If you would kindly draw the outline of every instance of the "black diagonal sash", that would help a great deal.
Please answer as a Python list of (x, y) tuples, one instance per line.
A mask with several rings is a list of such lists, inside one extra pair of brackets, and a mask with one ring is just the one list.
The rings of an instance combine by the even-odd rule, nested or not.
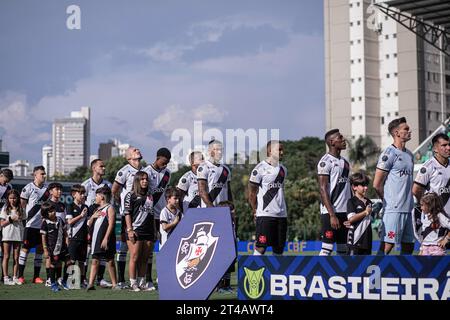
[[(264, 194), (263, 199), (263, 210), (267, 207), (279, 191), (280, 187), (276, 186), (271, 188)], [(285, 177), (285, 173), (284, 169), (280, 165), (280, 169), (278, 174), (273, 183), (277, 185), (279, 184), (283, 184)]]
[(9, 191), (10, 190), (12, 189), (10, 185), (7, 185), (3, 193), (0, 197), (0, 206), (3, 207), (3, 206), (7, 201), (7, 195)]
[(50, 195), (48, 189), (43, 193), (43, 194), (41, 197), (33, 207), (28, 211), (27, 216), (27, 221), (29, 221), (40, 211), (42, 202), (43, 202), (47, 201)]
[(196, 208), (200, 205), (201, 201), (201, 197), (198, 195), (197, 195), (189, 202), (188, 207), (189, 208)]
[[(224, 185), (228, 178), (229, 172), (227, 168), (223, 167), (222, 168), (222, 172), (219, 178), (216, 183), (217, 184), (222, 184)], [(215, 200), (222, 190), (223, 187), (216, 187), (209, 191), (210, 202), (214, 202), (214, 200)]]
[[(337, 200), (342, 192), (346, 186), (347, 183), (345, 182), (338, 182), (332, 192), (330, 199), (333, 206)], [(346, 182), (347, 181), (349, 174), (349, 164), (345, 159), (344, 161), (344, 167), (340, 178), (344, 178)]]
[[(166, 187), (169, 182), (170, 178), (170, 175), (169, 171), (166, 171), (158, 186), (157, 185), (157, 189), (161, 190), (161, 189), (165, 190)], [(159, 191), (152, 194), (155, 206), (158, 203), (162, 195), (163, 195), (164, 191)]]

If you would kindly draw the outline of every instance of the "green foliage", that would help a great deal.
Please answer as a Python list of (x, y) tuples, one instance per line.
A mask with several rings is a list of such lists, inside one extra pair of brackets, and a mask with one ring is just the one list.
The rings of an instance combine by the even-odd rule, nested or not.
[(104, 178), (112, 183), (115, 179), (115, 177), (118, 171), (129, 162), (122, 156), (117, 156), (119, 157), (113, 157), (105, 162), (106, 169), (105, 176)]

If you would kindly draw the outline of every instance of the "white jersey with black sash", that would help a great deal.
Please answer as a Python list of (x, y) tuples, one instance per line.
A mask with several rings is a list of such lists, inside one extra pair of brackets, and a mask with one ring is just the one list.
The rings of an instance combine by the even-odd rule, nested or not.
[(256, 217), (274, 217), (283, 218), (287, 217), (287, 212), (284, 191), (284, 187), (287, 175), (287, 171), (286, 167), (280, 164), (274, 166), (264, 160), (255, 167), (250, 175), (249, 182), (253, 184), (258, 185), (259, 189), (257, 196), (257, 204)]
[(434, 157), (425, 162), (418, 171), (414, 183), (415, 183), (425, 188), (426, 192), (434, 192), (440, 196), (443, 204), (445, 212), (450, 213), (450, 166), (442, 164)]
[(450, 229), (450, 220), (449, 216), (442, 213), (438, 213), (438, 221), (433, 222), (429, 219), (428, 215), (418, 210), (414, 209), (414, 234), (420, 243), (424, 245), (437, 245), (448, 233)]
[[(371, 219), (370, 215), (358, 221), (352, 223), (347, 235), (347, 243), (351, 248), (366, 249), (371, 249), (372, 245), (372, 236)], [(349, 220), (355, 215), (365, 211), (367, 206), (372, 205), (371, 199), (365, 198), (364, 197), (364, 201), (360, 199), (356, 195), (348, 200), (347, 205), (347, 219)]]
[[(320, 160), (317, 166), (318, 174), (320, 176), (329, 176), (329, 188), (327, 191), (329, 195), (332, 207), (335, 213), (347, 213), (347, 202), (352, 196), (352, 194), (349, 180), (350, 170), (349, 162), (345, 158), (341, 156), (338, 158), (328, 153), (327, 152)], [(320, 210), (321, 208), (321, 214), (328, 214), (328, 211), (321, 200)]]
[(140, 170), (128, 164), (126, 165), (120, 169), (116, 175), (115, 180), (121, 187), (122, 185), (122, 190), (120, 196), (121, 200), (120, 213), (123, 217), (124, 213), (124, 200), (127, 193), (131, 192), (133, 185), (134, 178), (135, 174)]
[(154, 219), (160, 219), (160, 214), (162, 210), (166, 205), (165, 191), (167, 188), (170, 181), (171, 173), (169, 169), (165, 168), (161, 170), (155, 169), (151, 164), (142, 170), (147, 173), (149, 177), (149, 191), (153, 198), (153, 203)]
[(24, 187), (20, 195), (21, 199), (27, 200), (26, 210), (26, 214), (27, 218), (26, 227), (29, 228), (40, 229), (42, 224), (42, 217), (40, 212), (42, 204), (49, 199), (50, 195), (49, 191), (47, 189), (47, 185), (45, 184), (41, 187), (36, 186), (33, 181)]
[(153, 204), (153, 199), (151, 193), (145, 196), (137, 195), (131, 192), (126, 195), (125, 200), (125, 204), (124, 215), (130, 215), (132, 223), (132, 229), (140, 235), (154, 235), (154, 229)]
[(184, 191), (186, 195), (183, 199), (183, 203), (182, 207), (185, 214), (188, 208), (198, 208), (201, 204), (201, 199), (198, 190), (198, 183), (196, 174), (191, 170), (187, 171), (180, 179), (178, 183), (177, 188)]
[(9, 183), (8, 183), (4, 185), (0, 185), (0, 211), (7, 202), (7, 195), (9, 191), (13, 189), (11, 184)]
[(96, 191), (100, 188), (106, 186), (107, 186), (112, 189), (112, 184), (108, 181), (104, 179), (103, 179), (97, 184), (90, 176), (90, 178), (86, 180), (81, 184), (85, 187), (86, 191), (86, 205), (89, 207), (94, 204), (95, 204)]
[(52, 221), (48, 219), (44, 219), (41, 226), (40, 231), (41, 234), (45, 235), (47, 249), (50, 255), (55, 256), (67, 250), (67, 247), (64, 235), (66, 225), (64, 221), (61, 217), (56, 217), (56, 221)]
[[(94, 254), (104, 253), (106, 251), (101, 248), (101, 244), (106, 234), (109, 224), (108, 209), (112, 206), (109, 204), (104, 207), (100, 209), (100, 214), (98, 218), (96, 218), (93, 227), (91, 250), (91, 252), (94, 256)], [(108, 251), (115, 251), (115, 245), (116, 247), (115, 238), (114, 228), (107, 242), (108, 244)]]
[[(221, 164), (213, 164), (210, 160), (206, 160), (200, 164), (197, 170), (197, 181), (204, 180), (207, 182), (209, 194), (209, 198), (213, 205), (217, 206), (220, 202), (229, 200), (228, 193), (228, 184), (231, 180), (231, 172), (229, 168), (225, 165)], [(206, 207), (206, 204), (201, 200), (201, 207)]]

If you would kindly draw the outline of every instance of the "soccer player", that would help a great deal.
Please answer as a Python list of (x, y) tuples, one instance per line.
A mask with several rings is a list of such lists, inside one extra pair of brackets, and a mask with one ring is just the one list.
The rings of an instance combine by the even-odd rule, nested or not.
[[(102, 159), (96, 159), (91, 162), (90, 166), (92, 173), (91, 177), (82, 183), (82, 184), (86, 190), (87, 195), (86, 198), (86, 204), (89, 208), (88, 213), (88, 217), (93, 214), (97, 208), (97, 204), (95, 202), (96, 190), (101, 187), (106, 186), (112, 189), (112, 184), (108, 180), (102, 179), (105, 174), (105, 165)], [(101, 259), (97, 275), (97, 285), (104, 288), (109, 288), (113, 285), (104, 279), (106, 261)], [(88, 259), (87, 255), (85, 266), (85, 273), (87, 273)], [(88, 246), (89, 246), (90, 241), (88, 241)], [(90, 251), (88, 247), (88, 252)]]
[(127, 244), (130, 251), (129, 273), (131, 290), (137, 292), (141, 290), (138, 284), (142, 284), (142, 289), (147, 290), (148, 288), (144, 286), (146, 273), (147, 264), (152, 249), (155, 236), (155, 223), (153, 215), (153, 200), (152, 195), (148, 192), (149, 184), (148, 173), (141, 171), (135, 174), (132, 191), (127, 194), (125, 198), (125, 205), (124, 212), (126, 224), (126, 234)]
[(128, 164), (121, 168), (117, 173), (112, 188), (112, 194), (117, 204), (120, 203), (121, 227), (121, 237), (119, 251), (117, 255), (118, 273), (119, 288), (126, 288), (125, 279), (125, 274), (126, 260), (128, 249), (126, 239), (126, 225), (124, 213), (124, 202), (126, 194), (132, 191), (133, 183), (135, 174), (142, 169), (141, 161), (142, 157), (140, 150), (136, 147), (130, 146), (126, 151), (125, 156), (128, 162)]
[(353, 190), (354, 196), (347, 201), (347, 218), (350, 229), (348, 231), (348, 242), (347, 242), (350, 255), (372, 255), (372, 233), (371, 222), (372, 204), (371, 200), (366, 197), (369, 182), (369, 178), (362, 172), (358, 172), (351, 175), (350, 182)]
[(231, 170), (225, 165), (221, 164), (223, 146), (221, 142), (217, 140), (211, 140), (208, 145), (208, 152), (209, 158), (200, 164), (197, 170), (197, 174), (198, 188), (201, 199), (201, 207), (211, 207), (216, 206), (223, 201), (232, 201), (231, 188), (230, 181), (231, 183)]
[(181, 208), (184, 214), (188, 208), (195, 208), (200, 207), (201, 201), (198, 190), (197, 173), (198, 167), (203, 160), (203, 155), (200, 151), (195, 151), (190, 154), (189, 158), (191, 167), (191, 170), (185, 173), (180, 179), (177, 186), (177, 190), (179, 191), (180, 197)]
[(347, 229), (343, 224), (347, 219), (347, 201), (352, 197), (349, 179), (350, 167), (349, 163), (345, 158), (341, 156), (341, 151), (346, 149), (346, 141), (338, 129), (332, 129), (325, 134), (325, 141), (328, 147), (328, 153), (321, 158), (317, 166), (321, 200), (321, 214), (322, 226), (321, 235), (322, 247), (319, 255), (328, 256), (333, 252), (333, 244), (337, 243), (337, 255), (345, 255), (347, 252)]
[[(56, 292), (61, 291), (56, 281), (56, 277), (55, 269), (61, 269), (61, 262), (63, 261), (67, 263), (68, 254), (67, 247), (67, 234), (64, 221), (61, 217), (57, 215), (57, 209), (53, 201), (47, 201), (42, 206), (41, 213), (43, 222), (40, 230), (44, 252), (49, 262), (51, 285), (51, 291)], [(66, 290), (70, 289), (66, 285), (67, 277), (67, 273), (65, 273), (61, 286)]]
[(287, 211), (284, 193), (284, 189), (287, 173), (286, 167), (279, 162), (283, 161), (284, 149), (282, 142), (276, 140), (272, 140), (267, 143), (267, 158), (254, 167), (250, 175), (249, 182), (249, 201), (256, 224), (256, 238), (254, 255), (261, 255), (265, 254), (267, 247), (272, 246), (274, 255), (283, 255), (287, 232)]
[(71, 189), (71, 194), (73, 198), (73, 202), (68, 208), (66, 217), (68, 226), (68, 240), (69, 238), (68, 250), (71, 262), (72, 265), (77, 261), (80, 268), (80, 278), (82, 286), (86, 287), (85, 283), (86, 277), (85, 264), (87, 255), (88, 245), (87, 241), (88, 237), (87, 216), (88, 218), (88, 208), (85, 202), (85, 197), (86, 191), (85, 187), (79, 184), (74, 184)]
[[(171, 152), (166, 148), (160, 148), (157, 152), (155, 161), (142, 170), (147, 173), (149, 177), (149, 190), (153, 198), (153, 202), (154, 208), (153, 208), (155, 223), (156, 234), (157, 238), (160, 238), (159, 232), (160, 230), (160, 217), (161, 211), (166, 205), (166, 200), (164, 194), (169, 183), (171, 174), (167, 166), (171, 158)], [(143, 286), (149, 291), (155, 290), (154, 283), (153, 285), (152, 276), (153, 244), (149, 258), (146, 277), (146, 284)]]
[[(9, 182), (13, 179), (13, 174), (12, 170), (6, 168), (0, 170), (0, 210), (7, 202), (7, 194), (9, 190), (12, 190), (12, 186)], [(2, 261), (3, 257), (3, 250), (0, 245), (0, 261)], [(2, 238), (2, 230), (0, 227), (0, 242), (1, 244)], [(3, 280), (4, 279), (3, 268), (2, 269), (2, 276), (1, 280)]]
[(91, 247), (92, 261), (91, 271), (89, 279), (89, 284), (87, 290), (95, 290), (94, 283), (98, 269), (99, 260), (106, 259), (113, 290), (121, 290), (117, 283), (116, 272), (114, 260), (114, 256), (116, 252), (116, 238), (114, 230), (115, 226), (115, 212), (111, 204), (111, 190), (106, 186), (99, 188), (96, 192), (96, 203), (98, 204), (98, 208), (90, 218), (88, 221), (88, 226), (92, 226), (93, 230)]
[(42, 283), (46, 282), (39, 277), (42, 261), (42, 255), (43, 251), (42, 244), (42, 239), (40, 235), (40, 230), (42, 223), (42, 219), (40, 211), (42, 203), (48, 200), (50, 194), (45, 183), (46, 177), (45, 168), (42, 166), (38, 166), (33, 169), (34, 180), (23, 188), (20, 196), (21, 198), (21, 206), (25, 208), (27, 219), (24, 232), (24, 240), (22, 249), (19, 258), (19, 282), (25, 283), (24, 272), (28, 255), (31, 248), (36, 248), (34, 263), (34, 274), (32, 282), (35, 283)]
[(406, 148), (406, 144), (411, 138), (411, 132), (405, 117), (392, 120), (388, 125), (389, 132), (393, 138), (393, 144), (387, 147), (381, 154), (378, 161), (374, 179), (373, 185), (380, 199), (383, 199), (384, 214), (383, 217), (382, 234), (380, 248), (380, 253), (389, 254), (396, 243), (401, 243), (401, 254), (412, 254), (414, 247), (414, 237), (411, 213), (414, 204), (412, 191), (414, 159), (412, 153)]
[(424, 192), (434, 192), (440, 196), (445, 210), (446, 212), (450, 213), (450, 166), (448, 166), (450, 154), (450, 143), (449, 138), (446, 134), (440, 133), (432, 137), (432, 143), (434, 156), (423, 164), (418, 171), (414, 182), (412, 191), (419, 204)]
[(171, 187), (166, 190), (165, 195), (166, 200), (167, 204), (161, 212), (161, 223), (160, 227), (161, 239), (161, 244), (160, 249), (163, 246), (170, 236), (170, 235), (175, 229), (178, 224), (182, 218), (182, 213), (179, 207), (179, 195), (176, 189)]

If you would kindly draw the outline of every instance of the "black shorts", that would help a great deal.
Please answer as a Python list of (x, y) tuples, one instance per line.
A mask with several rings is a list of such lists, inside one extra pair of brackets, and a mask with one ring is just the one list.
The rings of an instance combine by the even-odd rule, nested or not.
[(85, 241), (74, 240), (70, 240), (69, 243), (68, 248), (70, 259), (73, 261), (85, 262), (87, 257), (87, 251), (88, 243)]
[(106, 251), (104, 252), (98, 253), (94, 253), (92, 256), (93, 259), (102, 260), (113, 260), (115, 256), (115, 250), (114, 252), (110, 251)]
[(256, 241), (255, 245), (258, 247), (265, 247), (270, 246), (280, 254), (284, 248), (286, 240), (287, 232), (287, 218), (266, 217), (264, 216), (262, 217), (256, 217)]
[(26, 227), (24, 230), (23, 244), (23, 248), (28, 249), (34, 248), (37, 246), (42, 245), (42, 238), (40, 233), (40, 229)]
[(347, 244), (347, 228), (343, 224), (347, 219), (347, 213), (335, 213), (339, 221), (340, 227), (336, 230), (331, 227), (330, 218), (330, 214), (321, 214), (322, 225), (321, 234), (321, 242), (328, 243)]

